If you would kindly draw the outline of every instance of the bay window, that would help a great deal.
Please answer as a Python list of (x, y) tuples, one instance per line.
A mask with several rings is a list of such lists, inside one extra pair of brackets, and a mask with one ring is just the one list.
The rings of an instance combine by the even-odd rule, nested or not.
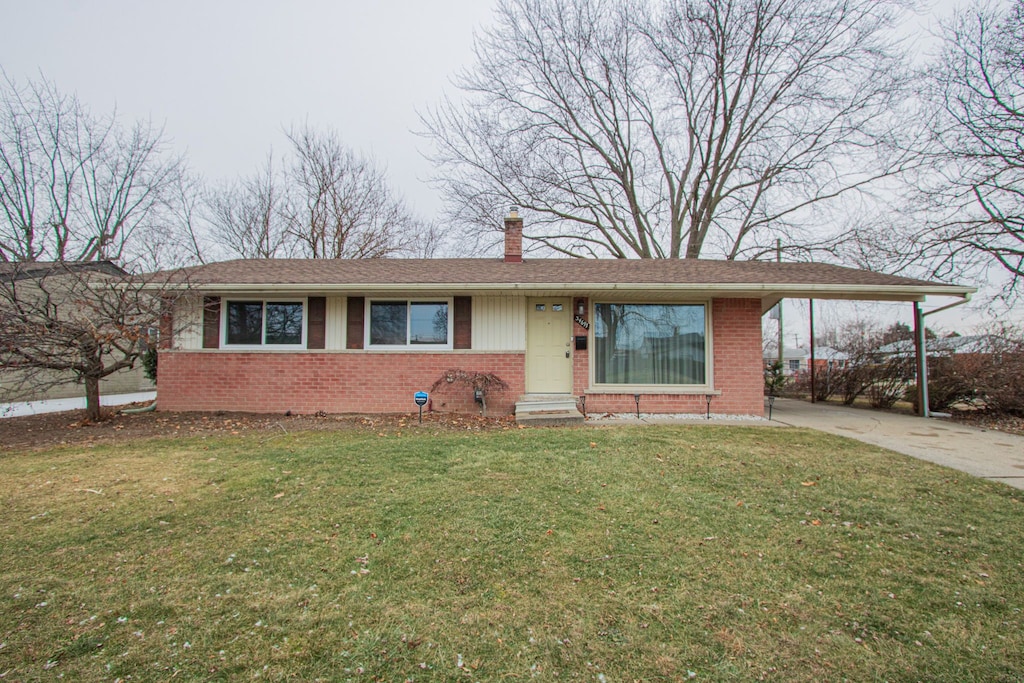
[(622, 304), (594, 303), (594, 384), (617, 385), (704, 385), (708, 383), (707, 360), (706, 310), (704, 304)]

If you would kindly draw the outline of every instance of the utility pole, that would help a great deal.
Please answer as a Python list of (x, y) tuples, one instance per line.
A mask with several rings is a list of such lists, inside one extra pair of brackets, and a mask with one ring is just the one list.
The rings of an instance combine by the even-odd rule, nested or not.
[(815, 402), (816, 387), (815, 376), (815, 342), (814, 319), (814, 310), (813, 299), (809, 299), (809, 306), (810, 330), (810, 371), (811, 403)]
[[(780, 366), (784, 364), (784, 344), (783, 321), (783, 307), (784, 299), (780, 299), (778, 305), (778, 362)], [(777, 238), (776, 253), (777, 259), (777, 263), (781, 263), (782, 259), (782, 255), (781, 238)]]

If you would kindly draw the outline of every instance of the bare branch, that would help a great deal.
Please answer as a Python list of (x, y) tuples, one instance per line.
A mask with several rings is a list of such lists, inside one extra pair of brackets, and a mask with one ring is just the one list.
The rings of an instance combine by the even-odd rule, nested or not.
[(901, 4), (897, 1), (684, 0), (644, 3), (634, 0), (505, 0), (498, 5), (496, 25), (478, 37), (475, 64), (457, 83), (470, 99), (460, 105), (448, 100), (421, 117), (425, 136), (435, 143), (436, 183), (445, 193), (453, 221), (478, 234), (498, 229), (487, 207), (517, 205), (537, 213), (526, 236), (544, 248), (565, 254), (652, 258), (698, 257), (709, 252), (731, 258), (772, 243), (781, 226), (807, 244), (821, 239), (818, 205), (825, 205), (913, 167), (915, 153), (895, 148), (889, 139), (907, 77), (899, 50), (886, 37)]

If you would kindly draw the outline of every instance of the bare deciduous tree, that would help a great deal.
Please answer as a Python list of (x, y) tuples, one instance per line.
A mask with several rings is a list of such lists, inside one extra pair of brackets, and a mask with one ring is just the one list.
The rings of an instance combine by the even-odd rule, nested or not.
[(243, 258), (275, 258), (289, 255), (287, 225), (282, 214), (286, 204), (285, 184), (274, 164), (272, 155), (268, 155), (265, 165), (253, 175), (241, 178), (231, 185), (210, 193), (208, 203), (212, 235), (224, 251)]
[(95, 421), (102, 419), (100, 408), (100, 380), (115, 373), (135, 367), (151, 344), (157, 341), (157, 330), (171, 322), (163, 317), (176, 294), (155, 289), (144, 289), (145, 279), (132, 276), (108, 261), (65, 262), (20, 262), (0, 264), (0, 367), (6, 392), (42, 391), (57, 385), (75, 383), (84, 384), (88, 419)]
[(397, 256), (432, 256), (438, 247), (441, 235), (435, 225), (417, 219), (390, 186), (385, 171), (371, 160), (346, 147), (336, 133), (304, 126), (287, 132), (291, 147), (291, 156), (275, 168), (271, 159), (255, 174), (211, 194), (209, 202), (212, 231), (220, 245), (234, 255), (246, 258), (268, 258), (294, 256), (313, 258), (373, 258)]
[(653, 4), (630, 0), (501, 0), (495, 26), (484, 32), (476, 44), (477, 65), (458, 81), (469, 103), (446, 102), (424, 117), (425, 135), (436, 143), (437, 183), (444, 189), (455, 221), (480, 234), (496, 228), (495, 208), (515, 204), (536, 212), (528, 239), (557, 252), (575, 256), (695, 258), (710, 252), (729, 258), (755, 258), (771, 250), (775, 236), (789, 234), (788, 242), (807, 246), (825, 238), (813, 230), (827, 202), (859, 190), (912, 164), (912, 155), (890, 145), (887, 136), (898, 111), (905, 71), (898, 50), (886, 37), (901, 4), (896, 0), (669, 0)]
[(1019, 293), (1024, 272), (1024, 0), (1014, 0), (1008, 7), (979, 2), (956, 13), (951, 22), (944, 27), (944, 50), (930, 71), (931, 90), (930, 107), (936, 113), (931, 123), (931, 176), (921, 178), (918, 188), (924, 217), (916, 228), (908, 231), (910, 245), (901, 247), (903, 253), (915, 258), (930, 257), (937, 275), (963, 274), (995, 265), (1013, 278), (1007, 293)]
[(4, 75), (0, 83), (0, 371), (0, 382), (6, 389), (43, 391), (50, 386), (75, 382), (85, 385), (89, 419), (99, 419), (99, 380), (137, 365), (151, 331), (159, 325), (165, 301), (158, 291), (144, 292), (124, 268), (157, 267), (170, 255), (188, 254), (175, 233), (190, 206), (181, 201), (189, 192), (182, 159), (165, 155), (163, 133), (146, 122), (123, 128), (115, 113), (99, 117), (46, 80), (19, 85)]
[(4, 75), (0, 85), (0, 260), (9, 262), (121, 260), (130, 255), (142, 229), (167, 210), (168, 192), (182, 175), (182, 160), (164, 154), (165, 141), (160, 130), (140, 121), (125, 130), (119, 123), (116, 115), (94, 116), (75, 97), (61, 94), (53, 84), (44, 80), (20, 86)]
[(385, 173), (370, 160), (357, 154), (343, 144), (335, 133), (317, 131), (307, 126), (288, 132), (295, 156), (289, 175), (289, 186), (292, 191), (286, 216), (288, 233), (301, 244), (304, 254), (313, 258), (372, 258), (396, 255), (404, 251), (415, 236), (410, 233), (413, 219), (403, 202), (395, 196), (389, 186)]

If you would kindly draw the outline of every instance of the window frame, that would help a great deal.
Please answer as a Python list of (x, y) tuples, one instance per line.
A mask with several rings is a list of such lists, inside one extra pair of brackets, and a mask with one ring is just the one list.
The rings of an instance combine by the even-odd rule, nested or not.
[[(365, 298), (364, 313), (363, 348), (368, 350), (425, 351), (453, 350), (454, 341), (454, 297), (437, 296), (407, 297), (369, 297)], [(412, 304), (437, 304), (443, 303), (447, 308), (446, 344), (414, 344), (410, 342), (411, 327), (412, 323), (411, 308)], [(371, 333), (373, 321), (371, 312), (373, 304), (385, 304), (388, 303), (406, 303), (406, 328), (404, 344), (371, 344)]]
[[(294, 350), (305, 349), (308, 341), (308, 297), (274, 297), (270, 298), (221, 296), (220, 348), (235, 350)], [(301, 340), (296, 344), (265, 344), (267, 319), (266, 311), (267, 305), (276, 303), (285, 304), (292, 304), (299, 303), (302, 307)], [(261, 316), (260, 344), (237, 344), (228, 342), (228, 329), (229, 321), (228, 306), (233, 303), (262, 303)]]
[[(713, 320), (712, 322), (713, 308), (711, 300), (671, 300), (667, 301), (649, 300), (621, 300), (617, 299), (601, 300), (597, 297), (591, 297), (587, 307), (587, 316), (593, 323), (589, 332), (589, 393), (701, 394), (714, 392)], [(596, 350), (597, 342), (596, 308), (598, 304), (617, 305), (701, 306), (704, 310), (704, 355), (705, 381), (701, 384), (652, 384), (630, 383), (597, 383), (596, 378), (597, 354)]]

